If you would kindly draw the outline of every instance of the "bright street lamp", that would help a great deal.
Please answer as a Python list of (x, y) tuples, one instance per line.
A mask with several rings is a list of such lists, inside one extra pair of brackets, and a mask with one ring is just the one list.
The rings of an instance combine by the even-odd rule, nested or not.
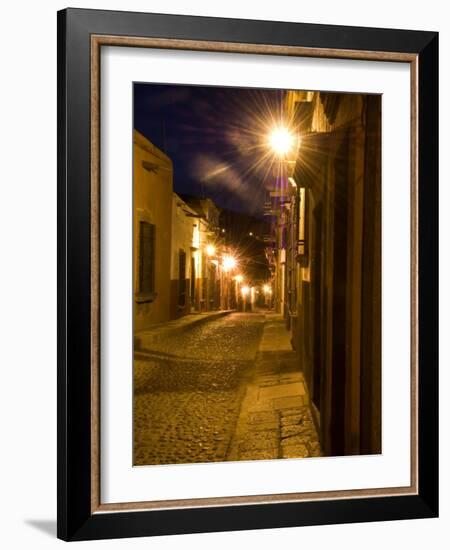
[(231, 270), (235, 268), (236, 266), (236, 259), (231, 256), (224, 256), (223, 261), (223, 268), (226, 272)]
[(239, 274), (235, 276), (235, 279), (237, 283), (242, 283), (243, 279), (243, 276)]
[(242, 287), (241, 291), (243, 296), (245, 297), (249, 294), (250, 290), (251, 289), (247, 286), (243, 286), (245, 287)]
[(209, 257), (213, 257), (214, 256), (216, 251), (215, 246), (210, 244), (211, 245), (207, 245), (206, 250), (206, 252)]
[(278, 127), (273, 129), (269, 137), (269, 143), (271, 147), (276, 154), (280, 156), (284, 156), (292, 149), (294, 142), (294, 137), (289, 131), (286, 127)]

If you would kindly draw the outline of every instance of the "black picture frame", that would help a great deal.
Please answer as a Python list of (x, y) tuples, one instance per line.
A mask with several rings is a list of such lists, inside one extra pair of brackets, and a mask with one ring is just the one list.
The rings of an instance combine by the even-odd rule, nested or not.
[[(184, 16), (78, 9), (58, 11), (58, 454), (58, 537), (65, 540), (78, 540), (221, 531), (437, 517), (438, 511), (438, 33), (430, 32)], [(92, 355), (91, 324), (91, 109), (91, 35), (105, 35), (289, 46), (359, 52), (395, 52), (417, 55), (418, 201), (418, 436), (418, 492), (414, 495), (332, 499), (291, 502), (93, 513), (91, 503), (93, 478), (91, 452), (91, 361)]]

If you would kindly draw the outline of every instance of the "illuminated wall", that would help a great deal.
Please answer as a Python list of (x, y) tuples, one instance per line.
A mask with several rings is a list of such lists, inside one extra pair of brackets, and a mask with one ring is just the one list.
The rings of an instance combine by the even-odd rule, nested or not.
[[(134, 130), (133, 146), (134, 180), (134, 211), (133, 252), (134, 312), (134, 331), (144, 329), (154, 324), (169, 320), (170, 296), (170, 253), (172, 230), (171, 224), (173, 173), (171, 160), (142, 135)], [(146, 263), (153, 271), (154, 288), (152, 292), (142, 293), (139, 287), (139, 283), (142, 258), (141, 251), (142, 241), (140, 235), (142, 223), (149, 224), (154, 230), (153, 258)]]

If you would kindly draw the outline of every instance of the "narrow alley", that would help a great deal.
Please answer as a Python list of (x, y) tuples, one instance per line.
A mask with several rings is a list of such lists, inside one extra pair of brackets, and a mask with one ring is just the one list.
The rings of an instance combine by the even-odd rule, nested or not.
[(144, 465), (381, 454), (382, 449), (381, 288), (381, 95), (373, 94), (202, 86), (134, 84), (133, 175), (133, 333), (134, 344), (133, 441), (133, 465)]
[(317, 436), (306, 401), (305, 390), (297, 356), (291, 349), (281, 316), (262, 313), (229, 313), (225, 315), (206, 316), (202, 322), (180, 325), (180, 321), (173, 323), (173, 330), (157, 327), (143, 333), (135, 353), (134, 370), (134, 465), (284, 458), (318, 456), (320, 452)]

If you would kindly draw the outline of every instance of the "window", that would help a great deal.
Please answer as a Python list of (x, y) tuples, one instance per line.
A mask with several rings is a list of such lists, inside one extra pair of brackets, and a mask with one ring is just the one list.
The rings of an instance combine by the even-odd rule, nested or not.
[(155, 284), (155, 225), (151, 224), (147, 222), (141, 221), (139, 225), (139, 297), (149, 301), (154, 298)]
[(179, 256), (178, 260), (179, 270), (178, 305), (183, 308), (186, 304), (186, 253), (180, 249), (179, 252)]

